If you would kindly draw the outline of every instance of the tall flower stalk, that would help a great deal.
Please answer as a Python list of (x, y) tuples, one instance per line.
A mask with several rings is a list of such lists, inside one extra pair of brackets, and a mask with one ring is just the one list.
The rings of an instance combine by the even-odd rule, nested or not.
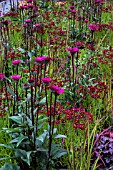
[[(56, 106), (57, 96), (61, 94), (62, 93), (64, 93), (64, 89), (61, 88), (57, 86), (54, 86), (50, 85), (51, 94), (50, 97), (50, 108), (49, 123), (49, 145), (48, 156), (48, 160), (47, 169), (49, 169), (50, 162), (48, 161), (51, 160), (52, 157), (51, 152), (52, 143), (53, 139), (53, 135), (55, 122), (55, 118), (56, 114), (55, 116), (56, 110)], [(52, 114), (52, 97), (53, 93), (55, 95), (54, 102), (54, 111)]]

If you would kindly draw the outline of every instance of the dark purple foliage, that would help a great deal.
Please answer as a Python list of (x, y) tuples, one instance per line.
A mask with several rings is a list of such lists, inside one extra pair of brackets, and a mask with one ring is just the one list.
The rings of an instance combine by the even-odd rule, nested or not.
[(106, 129), (101, 132), (102, 133), (96, 134), (96, 135), (93, 148), (92, 158), (91, 163), (91, 168), (98, 157), (99, 157), (98, 164), (97, 162), (98, 167), (97, 170), (107, 170), (113, 166), (113, 136), (112, 127), (110, 127)]

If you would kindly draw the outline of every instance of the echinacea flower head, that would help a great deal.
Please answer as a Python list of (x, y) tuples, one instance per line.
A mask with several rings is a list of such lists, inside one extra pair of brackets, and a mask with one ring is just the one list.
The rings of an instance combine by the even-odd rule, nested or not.
[(89, 23), (89, 28), (91, 31), (95, 31), (99, 29), (99, 26), (96, 25), (91, 23), (90, 25)]
[(84, 22), (87, 23), (88, 21), (88, 19), (85, 19)]
[(31, 3), (35, 0), (27, 0), (27, 3)]
[(82, 45), (81, 44), (81, 42), (76, 42), (75, 44), (78, 46)]
[(6, 76), (5, 75), (4, 73), (0, 73), (0, 80), (4, 80), (2, 79)]
[(101, 3), (103, 1), (101, 0), (95, 0), (96, 3)]
[(46, 57), (44, 56), (40, 56), (36, 58), (35, 57), (35, 61), (40, 63), (41, 62), (46, 60)]
[(23, 5), (20, 5), (20, 9), (28, 9), (28, 6), (24, 5), (26, 4), (21, 4)]
[(16, 74), (14, 75), (13, 75), (10, 77), (14, 80), (18, 81), (21, 77), (21, 76)]
[(28, 4), (27, 7), (29, 8), (33, 8), (35, 6), (32, 4)]
[(51, 78), (49, 77), (44, 77), (46, 78), (42, 78), (43, 83), (47, 84), (51, 82)]
[(76, 47), (78, 47), (80, 49), (84, 48), (84, 44), (81, 42), (77, 42), (75, 43)]
[(74, 6), (69, 6), (70, 9), (74, 9)]
[(31, 21), (31, 19), (28, 19), (23, 22), (30, 23)]
[(64, 89), (57, 86), (55, 86), (51, 85), (50, 87), (50, 91), (51, 90), (57, 94), (59, 94), (64, 93)]
[(28, 80), (29, 84), (33, 84), (34, 83), (34, 79), (33, 78)]
[(19, 65), (17, 64), (21, 63), (21, 60), (16, 60), (12, 61), (13, 66), (14, 65)]
[(29, 25), (25, 24), (22, 24), (23, 27), (27, 27)]
[(41, 25), (42, 24), (38, 23), (33, 26), (37, 27), (40, 27)]
[(75, 47), (71, 48), (67, 48), (67, 50), (71, 53), (75, 53), (79, 51), (79, 48)]
[(76, 10), (71, 10), (72, 13), (76, 13)]

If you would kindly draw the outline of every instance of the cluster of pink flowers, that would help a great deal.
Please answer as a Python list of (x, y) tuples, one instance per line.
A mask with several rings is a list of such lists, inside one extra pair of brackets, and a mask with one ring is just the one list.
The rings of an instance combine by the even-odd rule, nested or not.
[(35, 57), (35, 61), (39, 63), (40, 63), (44, 61), (48, 61), (53, 60), (52, 58), (45, 56), (40, 56), (36, 58)]
[(76, 13), (76, 9), (75, 11), (74, 6), (69, 6), (70, 10), (68, 10), (72, 13)]
[(57, 86), (55, 86), (51, 85), (50, 88), (51, 90), (57, 94), (59, 94), (64, 93), (64, 89)]

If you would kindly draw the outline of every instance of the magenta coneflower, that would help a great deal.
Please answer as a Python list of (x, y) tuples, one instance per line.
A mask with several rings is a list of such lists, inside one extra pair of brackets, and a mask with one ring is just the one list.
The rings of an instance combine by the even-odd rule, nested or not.
[(17, 64), (21, 63), (21, 60), (16, 60), (12, 61), (13, 66), (14, 65), (19, 65)]
[(5, 75), (4, 73), (0, 73), (0, 80), (4, 80), (2, 79), (6, 76)]
[(27, 3), (31, 3), (35, 0), (27, 0)]
[(36, 62), (41, 62), (46, 60), (46, 57), (44, 56), (40, 56), (36, 58), (35, 59)]
[(32, 4), (28, 4), (27, 7), (29, 8), (33, 8), (35, 6)]
[(70, 9), (74, 9), (74, 6), (69, 6)]
[(64, 93), (64, 89), (57, 86), (55, 86), (51, 85), (50, 88), (51, 90), (57, 94), (59, 94)]
[(41, 25), (42, 24), (38, 23), (33, 26), (37, 27), (40, 27)]
[(21, 77), (21, 76), (16, 74), (14, 75), (13, 75), (10, 77), (14, 80), (18, 81)]
[(22, 24), (23, 27), (27, 27), (29, 25), (25, 24)]
[(71, 10), (72, 13), (76, 13), (76, 10)]
[(99, 29), (99, 26), (96, 25), (91, 23), (90, 25), (89, 23), (89, 28), (91, 31), (95, 31)]
[(84, 22), (87, 23), (88, 21), (88, 19), (85, 19)]
[(71, 48), (67, 48), (67, 50), (71, 53), (75, 53), (79, 51), (79, 48), (75, 47)]
[(43, 83), (47, 84), (51, 82), (51, 78), (49, 77), (44, 77), (46, 78), (42, 78)]
[(31, 19), (28, 19), (23, 22), (30, 23), (31, 21)]
[(21, 4), (20, 9), (28, 9), (28, 6), (22, 5)]

